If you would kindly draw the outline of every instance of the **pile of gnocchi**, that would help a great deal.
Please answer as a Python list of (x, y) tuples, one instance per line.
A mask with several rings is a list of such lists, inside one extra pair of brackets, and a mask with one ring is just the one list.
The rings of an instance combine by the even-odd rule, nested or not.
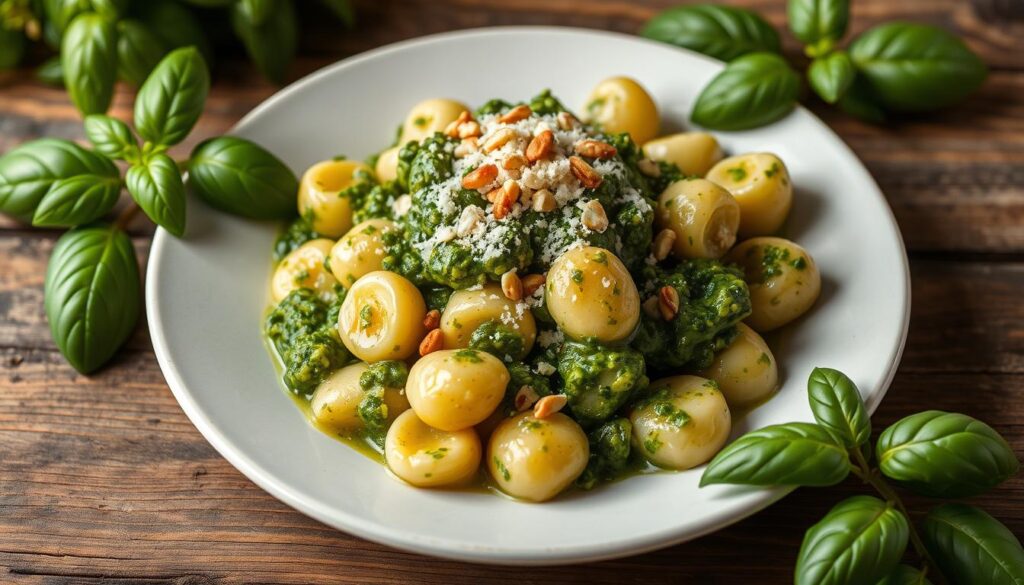
[(394, 144), (365, 162), (338, 158), (316, 163), (303, 174), (297, 200), (298, 218), (277, 239), (265, 331), (285, 384), (318, 428), (378, 456), (398, 479), (421, 488), (481, 485), (523, 501), (544, 502), (574, 486), (585, 489), (648, 469), (686, 470), (707, 463), (728, 441), (734, 416), (767, 401), (779, 386), (779, 368), (762, 334), (786, 326), (811, 309), (820, 292), (820, 276), (812, 256), (801, 246), (780, 236), (793, 202), (793, 187), (785, 163), (773, 153), (752, 153), (726, 157), (715, 137), (702, 131), (659, 136), (661, 120), (654, 100), (636, 80), (618, 76), (598, 83), (577, 117), (548, 92), (518, 104), (495, 99), (475, 110), (452, 99), (431, 99), (410, 111)]

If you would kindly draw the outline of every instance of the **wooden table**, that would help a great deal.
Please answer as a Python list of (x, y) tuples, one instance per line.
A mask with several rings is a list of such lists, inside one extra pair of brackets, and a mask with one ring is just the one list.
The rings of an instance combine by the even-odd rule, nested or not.
[[(800, 489), (763, 513), (700, 540), (638, 557), (583, 566), (529, 569), (476, 566), (406, 554), (341, 533), (297, 513), (255, 486), (218, 455), (189, 422), (170, 393), (157, 366), (144, 322), (115, 361), (93, 377), (80, 376), (66, 364), (51, 342), (42, 307), (43, 272), (57, 232), (29, 229), (0, 219), (0, 581), (7, 583), (429, 583), (788, 583), (802, 533), (832, 504), (863, 489), (854, 479), (832, 489)], [(942, 25), (965, 37), (993, 70), (983, 89), (958, 108), (881, 127), (863, 125), (812, 102), (813, 109), (851, 145), (879, 182), (899, 220), (911, 259), (914, 315), (902, 366), (875, 420), (875, 429), (926, 407), (958, 411), (983, 419), (1000, 431), (1024, 458), (1024, 157), (1024, 24), (985, 18), (963, 0), (857, 0), (852, 25), (855, 33), (883, 19), (910, 19)], [(382, 0), (362, 2), (360, 31), (345, 35), (317, 26), (303, 36), (304, 56), (294, 67), (295, 77), (353, 53), (386, 43), (445, 30), (503, 24), (561, 24), (632, 32), (668, 1), (632, 2), (621, 0)], [(83, 137), (80, 120), (63, 92), (37, 83), (28, 70), (0, 76), (0, 152), (39, 136)], [(258, 79), (241, 59), (220, 65), (206, 112), (191, 141), (222, 132), (276, 89)], [(1024, 537), (1024, 474), (975, 500)], [(784, 0), (744, 0), (780, 27), (784, 22)], [(153, 229), (140, 219), (132, 225), (135, 244), (144, 259)], [(121, 92), (112, 113), (128, 120), (131, 98)], [(927, 501), (911, 498), (912, 510), (925, 511)], [(788, 53), (799, 53), (791, 37), (786, 40)]]

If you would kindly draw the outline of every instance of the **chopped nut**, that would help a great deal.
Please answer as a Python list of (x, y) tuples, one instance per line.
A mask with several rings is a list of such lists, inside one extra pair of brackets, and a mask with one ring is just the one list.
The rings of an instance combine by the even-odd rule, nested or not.
[(654, 178), (660, 177), (661, 173), (660, 167), (656, 161), (646, 158), (638, 161), (637, 165), (642, 174)]
[(541, 274), (528, 274), (521, 279), (524, 296), (532, 296), (536, 291), (542, 287), (546, 281), (545, 275)]
[(654, 239), (652, 246), (652, 253), (657, 261), (662, 261), (668, 256), (677, 238), (677, 234), (669, 228), (665, 228), (658, 233)]
[(554, 210), (557, 204), (555, 197), (548, 189), (542, 189), (533, 193), (532, 204), (532, 210), (540, 212), (549, 212)]
[(514, 407), (517, 412), (523, 412), (531, 408), (538, 401), (539, 397), (535, 390), (530, 385), (523, 385), (517, 392), (514, 399)]
[(514, 170), (519, 169), (528, 164), (526, 157), (521, 154), (515, 153), (505, 159), (502, 166), (506, 170)]
[(439, 326), (441, 313), (438, 309), (434, 309), (427, 312), (424, 318), (423, 323), (424, 327), (429, 331), (430, 330), (437, 329)]
[(665, 321), (670, 321), (674, 319), (678, 313), (679, 307), (679, 295), (675, 288), (671, 286), (663, 286), (659, 291), (658, 297), (659, 303), (659, 310), (662, 317)]
[(574, 150), (577, 154), (591, 158), (605, 159), (613, 157), (617, 152), (615, 147), (605, 142), (592, 139), (585, 139), (575, 143)]
[(456, 146), (454, 150), (454, 154), (456, 158), (462, 158), (479, 150), (479, 145), (477, 137), (471, 137), (462, 140), (459, 145)]
[(560, 128), (567, 131), (573, 129), (576, 124), (576, 120), (574, 116), (570, 113), (566, 111), (562, 111), (557, 115), (557, 119), (559, 127)]
[(602, 233), (608, 228), (609, 222), (607, 215), (601, 203), (596, 200), (590, 200), (584, 204), (581, 220), (584, 226), (593, 231)]
[(500, 148), (516, 137), (516, 132), (510, 128), (501, 128), (491, 135), (483, 144), (483, 150), (486, 152), (491, 152)]
[(404, 216), (411, 208), (412, 203), (411, 196), (407, 194), (403, 194), (396, 199), (392, 205), (393, 210), (396, 216), (399, 217)]
[(523, 296), (523, 288), (521, 280), (514, 270), (510, 270), (502, 275), (501, 280), (501, 287), (504, 294), (508, 299), (515, 301), (521, 300)]
[(578, 156), (569, 157), (570, 169), (575, 177), (579, 180), (584, 187), (591, 189), (595, 189), (601, 185), (603, 179), (599, 173), (588, 163)]
[(553, 150), (554, 140), (554, 134), (549, 130), (544, 130), (533, 138), (527, 147), (526, 152), (527, 159), (530, 163), (534, 163), (549, 156)]
[(436, 351), (443, 349), (443, 334), (441, 330), (436, 328), (429, 331), (422, 341), (419, 347), (419, 354), (423, 356)]
[(498, 174), (498, 168), (493, 164), (485, 164), (466, 174), (462, 179), (462, 187), (468, 189), (480, 189), (487, 186), (495, 180)]
[(498, 117), (497, 121), (501, 123), (509, 124), (517, 122), (527, 118), (533, 113), (529, 106), (524, 104), (515, 107)]
[(472, 120), (472, 117), (469, 111), (463, 110), (460, 114), (457, 119), (447, 125), (444, 131), (444, 134), (450, 137), (454, 138), (459, 136), (459, 129), (461, 125)]
[(534, 417), (538, 419), (544, 419), (558, 412), (567, 405), (567, 397), (563, 394), (556, 394), (543, 397), (538, 400), (534, 407)]
[(507, 180), (497, 191), (494, 198), (492, 211), (496, 220), (500, 220), (507, 216), (513, 206), (518, 200), (521, 193), (521, 189), (518, 183), (513, 180)]
[(463, 138), (477, 137), (481, 135), (481, 126), (475, 121), (470, 121), (459, 125), (458, 130), (458, 137)]
[(450, 227), (445, 226), (439, 229), (436, 234), (436, 238), (439, 242), (443, 243), (448, 242), (454, 239), (457, 235), (456, 231)]
[(463, 210), (456, 228), (456, 232), (459, 237), (464, 237), (470, 234), (484, 217), (485, 215), (484, 211), (475, 205), (470, 205), (463, 209)]
[(653, 319), (660, 319), (661, 315), (659, 306), (660, 302), (658, 296), (652, 296), (642, 303), (642, 309), (647, 316)]

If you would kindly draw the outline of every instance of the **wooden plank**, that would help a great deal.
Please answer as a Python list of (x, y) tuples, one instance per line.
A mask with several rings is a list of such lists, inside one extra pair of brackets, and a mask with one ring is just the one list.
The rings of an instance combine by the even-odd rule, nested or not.
[[(832, 489), (802, 490), (755, 517), (698, 541), (634, 558), (579, 567), (538, 569), (485, 567), (430, 559), (376, 545), (328, 528), (289, 509), (252, 484), (215, 453), (185, 417), (164, 385), (152, 353), (135, 352), (121, 356), (114, 366), (89, 379), (73, 375), (53, 351), (0, 350), (0, 511), (0, 573), (4, 582), (42, 582), (45, 576), (80, 577), (83, 583), (151, 580), (164, 583), (322, 582), (325, 578), (344, 583), (430, 583), (443, 577), (446, 583), (676, 583), (686, 580), (703, 583), (786, 583), (804, 530), (840, 498), (864, 491), (854, 480)], [(1018, 452), (1024, 452), (1024, 426), (1020, 414), (1022, 374), (927, 374), (907, 373), (899, 375), (875, 420), (876, 433), (897, 418), (925, 408), (959, 410), (986, 420), (1004, 434)], [(1024, 529), (1024, 478), (1017, 478), (976, 500), (1018, 533)], [(926, 510), (930, 502), (911, 498), (913, 510)], [(758, 551), (738, 561), (737, 551)]]

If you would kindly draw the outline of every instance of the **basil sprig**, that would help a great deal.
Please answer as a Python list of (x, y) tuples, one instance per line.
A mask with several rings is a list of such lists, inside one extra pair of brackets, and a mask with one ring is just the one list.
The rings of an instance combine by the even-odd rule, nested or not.
[(82, 114), (105, 113), (112, 100), (117, 68), (117, 26), (113, 19), (99, 14), (87, 13), (76, 18), (67, 30), (61, 44), (61, 61), (65, 77), (65, 83), (72, 100)]
[[(808, 397), (816, 423), (790, 423), (762, 428), (742, 436), (713, 457), (701, 477), (701, 486), (718, 483), (767, 486), (798, 485), (832, 485), (852, 473), (883, 497), (856, 496), (840, 502), (806, 533), (796, 563), (794, 582), (798, 585), (930, 585), (928, 576), (939, 570), (949, 583), (1014, 585), (1024, 581), (1024, 550), (1011, 532), (984, 512), (961, 504), (940, 506), (927, 515), (919, 532), (910, 524), (905, 504), (886, 478), (926, 495), (957, 497), (981, 493), (1017, 473), (1018, 461), (1006, 441), (991, 428), (965, 415), (928, 411), (905, 418), (883, 431), (876, 448), (872, 450), (870, 421), (860, 393), (850, 378), (835, 369), (816, 368), (808, 379)], [(900, 564), (909, 542), (923, 565), (922, 569)], [(869, 460), (877, 452), (877, 465)]]
[[(50, 260), (44, 290), (46, 311), (55, 343), (73, 367), (84, 373), (92, 372), (108, 360), (133, 331), (142, 299), (135, 251), (123, 227), (135, 210), (131, 207), (111, 224), (97, 222), (112, 211), (124, 186), (137, 206), (154, 222), (178, 238), (186, 232), (186, 192), (182, 174), (190, 161), (177, 162), (168, 155), (168, 148), (186, 138), (202, 112), (209, 86), (208, 69), (198, 49), (179, 48), (163, 58), (143, 83), (135, 107), (135, 128), (145, 140), (141, 146), (131, 125), (100, 113), (85, 118), (85, 130), (94, 151), (65, 140), (43, 139), (21, 145), (0, 158), (0, 212), (37, 226), (74, 228), (59, 239)], [(219, 208), (248, 217), (273, 218), (294, 215), (297, 178), (281, 161), (254, 143), (225, 136), (199, 145), (192, 166), (200, 194)], [(70, 30), (96, 18), (106, 18), (90, 11), (74, 18)], [(127, 162), (128, 168), (123, 181), (115, 159)]]
[(800, 87), (799, 75), (793, 71), (782, 57), (772, 53), (759, 52), (743, 56), (729, 63), (724, 70), (715, 77), (702, 92), (694, 106), (691, 117), (694, 122), (708, 128), (723, 130), (741, 130), (761, 126), (782, 118), (795, 107)]
[(780, 52), (780, 41), (778, 33), (760, 16), (749, 10), (728, 6), (705, 4), (699, 4), (670, 8), (651, 19), (641, 31), (643, 36), (705, 54), (724, 61), (729, 61), (746, 54), (756, 52)]
[[(877, 124), (887, 120), (886, 111), (928, 111), (952, 105), (976, 90), (988, 75), (984, 63), (960, 39), (933, 25), (895, 22), (879, 25), (865, 31), (844, 50), (839, 48), (850, 22), (850, 0), (787, 0), (788, 27), (804, 45), (804, 51), (812, 60), (806, 72), (810, 87), (824, 102), (838, 105), (845, 113)], [(729, 62), (725, 69), (711, 80), (698, 96), (691, 113), (691, 121), (707, 128), (721, 130), (742, 130), (766, 125), (784, 117), (796, 106), (800, 91), (800, 79), (779, 54), (778, 34), (763, 19), (748, 10), (712, 5), (696, 5), (671, 8), (653, 17), (641, 32), (646, 37), (699, 52)]]

